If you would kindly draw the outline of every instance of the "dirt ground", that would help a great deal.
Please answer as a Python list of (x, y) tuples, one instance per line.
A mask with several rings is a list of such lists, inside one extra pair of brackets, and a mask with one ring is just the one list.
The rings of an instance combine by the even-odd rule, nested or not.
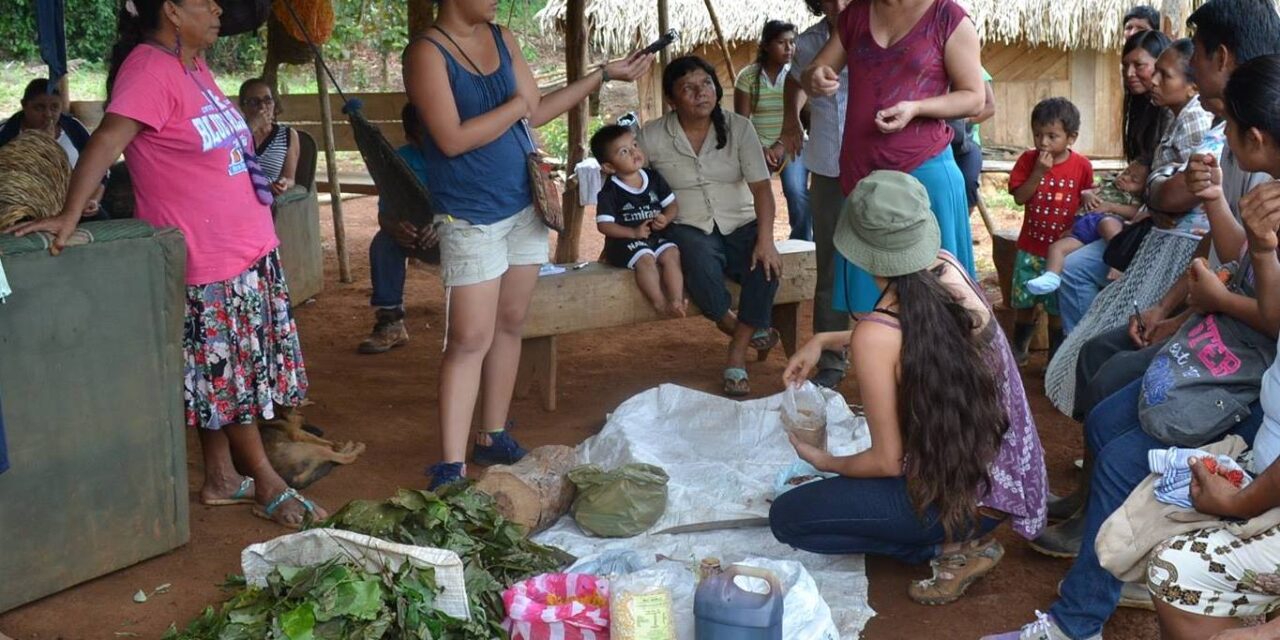
[[(359, 356), (354, 348), (372, 326), (367, 248), (375, 228), (375, 198), (344, 201), (353, 283), (340, 284), (327, 206), (322, 208), (326, 257), (325, 291), (297, 311), (314, 404), (305, 413), (334, 439), (365, 441), (368, 450), (356, 464), (338, 469), (307, 491), (307, 495), (333, 510), (352, 499), (385, 497), (399, 487), (423, 487), (423, 470), (439, 451), (435, 403), (444, 298), (436, 276), (411, 268), (406, 293), (411, 342), (407, 347), (379, 356)], [(191, 542), (171, 553), (81, 585), (0, 616), (0, 631), (18, 640), (156, 638), (174, 621), (181, 625), (222, 596), (218, 586), (226, 575), (239, 572), (239, 551), (246, 545), (286, 533), (281, 528), (252, 516), (248, 507), (203, 507), (195, 501), (202, 472), (194, 438), (188, 438)], [(559, 412), (546, 414), (533, 396), (515, 401), (516, 436), (528, 447), (549, 444), (577, 444), (600, 429), (608, 412), (631, 396), (665, 381), (711, 392), (718, 390), (725, 341), (708, 321), (691, 319), (561, 337)], [(862, 636), (869, 639), (977, 638), (983, 634), (1015, 628), (1052, 603), (1056, 586), (1070, 564), (1038, 555), (1005, 529), (1006, 557), (997, 570), (954, 605), (930, 608), (911, 603), (905, 593), (908, 580), (927, 577), (927, 569), (869, 558), (871, 604), (877, 612)], [(1038, 354), (1024, 375), (1046, 451), (1052, 487), (1059, 491), (1070, 490), (1079, 479), (1071, 462), (1081, 454), (1080, 428), (1056, 412), (1043, 395), (1044, 354)], [(1153, 614), (1122, 609), (1105, 629), (1110, 640), (1146, 640), (1158, 637)], [(766, 362), (750, 365), (754, 397), (780, 392), (784, 356), (776, 351)], [(584, 232), (583, 257), (597, 256), (601, 240), (590, 224)], [(989, 257), (989, 239), (976, 215), (974, 229), (978, 253)], [(167, 582), (172, 589), (135, 605), (131, 596), (138, 590), (149, 591)], [(1000, 216), (1001, 226), (1017, 226), (1016, 216)], [(646, 359), (643, 367), (625, 366), (640, 354)], [(780, 216), (777, 235), (786, 236), (785, 217)], [(843, 391), (856, 397), (852, 382)]]

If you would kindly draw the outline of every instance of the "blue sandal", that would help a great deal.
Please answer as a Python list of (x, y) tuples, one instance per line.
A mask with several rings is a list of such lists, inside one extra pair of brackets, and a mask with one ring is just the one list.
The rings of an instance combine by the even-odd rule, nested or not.
[[(316, 504), (304, 497), (294, 489), (290, 487), (278, 494), (265, 508), (256, 506), (251, 510), (254, 515), (292, 529), (300, 530), (308, 520), (314, 521), (316, 517)], [(296, 524), (291, 524), (278, 521), (274, 517), (275, 512), (290, 499), (297, 500), (302, 506), (304, 510), (304, 518)]]
[(255, 483), (253, 477), (245, 476), (236, 491), (229, 497), (210, 500), (202, 500), (201, 503), (206, 506), (226, 506), (242, 504), (251, 504), (255, 502), (254, 495)]
[(723, 390), (726, 395), (732, 397), (740, 397), (748, 395), (750, 392), (749, 377), (745, 368), (737, 367), (729, 367), (724, 370), (723, 379)]

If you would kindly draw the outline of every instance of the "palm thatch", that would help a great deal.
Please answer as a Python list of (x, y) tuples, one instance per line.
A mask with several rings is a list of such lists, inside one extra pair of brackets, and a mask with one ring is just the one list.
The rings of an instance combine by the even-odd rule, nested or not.
[[(1121, 20), (1127, 11), (1144, 0), (959, 0), (970, 12), (984, 42), (1016, 43), (1064, 49), (1117, 50), (1122, 45)], [(611, 56), (625, 53), (658, 35), (656, 0), (587, 0), (587, 23), (591, 25), (591, 45)], [(728, 41), (755, 41), (766, 19), (783, 19), (805, 27), (816, 21), (803, 0), (713, 0)], [(715, 41), (715, 34), (703, 0), (669, 0), (670, 25), (679, 30), (682, 38), (672, 47), (680, 53)], [(562, 32), (565, 25), (566, 0), (550, 0), (537, 17), (543, 30)], [(1192, 9), (1205, 0), (1145, 0), (1161, 7), (1176, 28), (1181, 26)]]

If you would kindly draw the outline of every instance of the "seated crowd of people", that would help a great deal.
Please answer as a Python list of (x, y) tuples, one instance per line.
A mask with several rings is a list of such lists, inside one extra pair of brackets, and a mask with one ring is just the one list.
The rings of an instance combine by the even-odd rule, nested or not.
[[(1082, 132), (1081, 111), (1066, 98), (1046, 98), (1029, 113), (1033, 146), (1015, 162), (1007, 188), (1025, 212), (1013, 265), (1013, 331), (1007, 337), (977, 280), (969, 218), (982, 162), (976, 129), (997, 108), (973, 21), (955, 0), (806, 0), (818, 21), (804, 32), (780, 20), (765, 23), (756, 60), (734, 81), (731, 112), (716, 68), (696, 56), (677, 57), (662, 70), (661, 90), (670, 112), (640, 125), (614, 124), (596, 130), (589, 145), (604, 174), (595, 213), (607, 263), (634, 271), (637, 285), (658, 314), (684, 318), (693, 304), (728, 340), (719, 384), (729, 397), (750, 394), (749, 352), (768, 353), (781, 339), (770, 317), (783, 266), (774, 241), (773, 175), (780, 176), (793, 238), (814, 241), (818, 271), (811, 340), (788, 361), (784, 380), (838, 389), (847, 373), (855, 377), (871, 435), (870, 449), (840, 457), (792, 439), (799, 458), (832, 477), (794, 488), (773, 503), (769, 520), (777, 540), (819, 554), (878, 554), (930, 566), (933, 574), (906, 587), (913, 601), (951, 603), (1000, 563), (1005, 551), (992, 532), (1006, 521), (1041, 554), (1074, 559), (1050, 608), (1023, 627), (985, 640), (1092, 640), (1119, 606), (1154, 607), (1165, 638), (1247, 638), (1240, 621), (1280, 606), (1280, 521), (1267, 520), (1280, 501), (1280, 371), (1274, 361), (1280, 324), (1280, 15), (1269, 0), (1208, 0), (1186, 19), (1191, 38), (1169, 39), (1154, 8), (1136, 6), (1123, 18), (1124, 171), (1099, 185), (1090, 160), (1072, 149)], [(107, 217), (100, 204), (107, 168), (123, 152), (134, 177), (140, 219), (182, 229), (189, 245), (184, 383), (187, 423), (198, 430), (205, 463), (204, 505), (251, 504), (256, 514), (290, 527), (326, 512), (283, 483), (265, 459), (254, 421), (301, 405), (308, 384), (267, 206), (295, 183), (300, 146), (297, 132), (277, 122), (279, 104), (269, 83), (254, 78), (241, 85), (238, 107), (219, 92), (199, 52), (212, 43), (208, 20), (170, 21), (176, 1), (136, 0), (135, 23), (111, 69), (108, 114), (93, 135), (63, 111), (63, 97), (46, 81), (31, 82), (18, 113), (0, 128), (0, 145), (32, 128), (56, 137), (75, 169), (64, 210), (54, 218), (18, 226), (16, 233), (53, 232), (57, 248), (81, 220)], [(543, 97), (511, 33), (493, 23), (493, 11), (449, 1), (432, 27), (405, 49), (404, 160), (447, 215), (420, 229), (381, 207), (369, 254), (375, 327), (358, 351), (378, 354), (408, 343), (403, 300), (407, 258), (438, 245), (448, 302), (438, 401), (442, 455), (427, 471), (432, 490), (465, 478), (474, 413), (481, 414), (470, 457), (475, 464), (511, 464), (523, 458), (509, 414), (525, 316), (549, 246), (525, 165), (536, 144), (529, 133), (611, 81), (632, 81), (646, 73), (654, 56), (642, 52), (614, 61)], [(1038, 311), (1049, 314), (1050, 371), (1070, 371), (1065, 392), (1051, 385), (1049, 398), (1084, 426), (1084, 482), (1071, 496), (1050, 495), (1044, 454), (1022, 379)], [(1111, 551), (1122, 524), (1144, 535), (1119, 543), (1147, 559), (1144, 582)], [(1198, 526), (1161, 530), (1154, 501), (1199, 514)], [(213, 140), (191, 124), (211, 112), (230, 125)], [(1242, 464), (1196, 447), (1251, 451)], [(725, 279), (742, 285), (736, 309)], [(181, 164), (176, 177), (154, 171)]]

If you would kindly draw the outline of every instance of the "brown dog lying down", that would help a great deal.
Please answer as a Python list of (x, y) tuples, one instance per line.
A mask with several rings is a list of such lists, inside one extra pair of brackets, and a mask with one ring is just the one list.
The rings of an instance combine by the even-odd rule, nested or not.
[(288, 485), (296, 489), (303, 489), (328, 474), (336, 464), (352, 464), (365, 449), (365, 444), (348, 441), (341, 445), (317, 436), (304, 429), (305, 423), (300, 411), (292, 409), (277, 410), (277, 418), (272, 420), (259, 420), (261, 436), (269, 461)]

